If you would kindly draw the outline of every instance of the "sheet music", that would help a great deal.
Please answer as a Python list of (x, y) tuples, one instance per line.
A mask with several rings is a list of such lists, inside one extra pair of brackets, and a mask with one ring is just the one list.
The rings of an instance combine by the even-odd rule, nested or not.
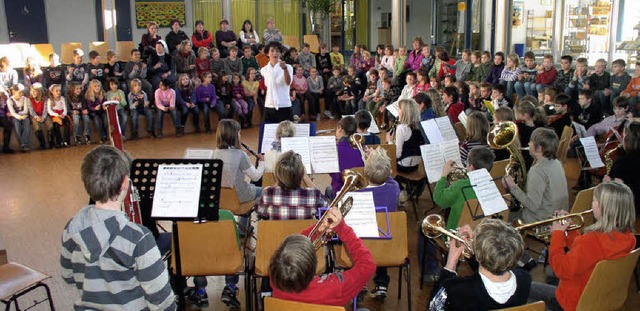
[(461, 166), (462, 164), (459, 145), (457, 140), (450, 140), (448, 141), (442, 142), (440, 145), (442, 154), (444, 158), (445, 163), (450, 160), (456, 163), (456, 165)]
[(573, 120), (572, 124), (575, 130), (575, 136), (576, 134), (579, 138), (586, 137), (587, 133), (587, 131), (584, 125), (581, 124), (574, 121)]
[(309, 148), (309, 137), (283, 137), (281, 140), (281, 148), (282, 152), (292, 150), (300, 155), (305, 168), (307, 174), (311, 174), (312, 172), (311, 162)]
[(445, 117), (436, 118), (435, 121), (440, 131), (444, 141), (454, 140), (458, 142), (458, 138), (456, 133), (454, 129), (448, 116), (443, 116)]
[(390, 105), (388, 105), (386, 106), (386, 110), (390, 112), (395, 118), (398, 118), (398, 101), (397, 101)]
[(349, 197), (353, 197), (353, 205), (348, 214), (344, 217), (344, 221), (351, 227), (356, 235), (361, 238), (375, 238), (379, 237), (377, 219), (376, 217), (375, 206), (372, 192), (368, 191), (364, 192), (347, 192), (340, 204), (341, 204)]
[(444, 141), (444, 138), (437, 124), (435, 119), (429, 119), (431, 120), (421, 121), (421, 125), (431, 145), (432, 144), (436, 144), (440, 143)]
[(181, 218), (194, 218), (198, 216), (198, 210), (203, 164), (174, 165), (169, 165), (163, 164), (158, 167), (156, 179), (153, 203), (152, 217)]
[(429, 144), (420, 146), (423, 161), (428, 180), (431, 182), (437, 182), (442, 176), (442, 171), (446, 162), (450, 160), (460, 165), (461, 161), (460, 150), (459, 152), (458, 142), (451, 140), (452, 141), (447, 141), (437, 144)]
[(371, 133), (377, 134), (380, 133), (380, 129), (379, 129), (375, 120), (375, 117), (371, 114), (370, 110), (369, 113), (371, 117), (371, 121), (370, 126), (368, 130)]
[(499, 191), (489, 172), (485, 169), (479, 169), (467, 173), (468, 176), (481, 208), (485, 216), (492, 215), (508, 209), (507, 205)]
[[(272, 149), (272, 142), (276, 140), (276, 132), (278, 123), (265, 123), (263, 127), (263, 132), (262, 143), (260, 148), (260, 152), (264, 153), (267, 151)], [(298, 123), (294, 125), (296, 129), (295, 133), (295, 137), (310, 137), (310, 124), (306, 123)]]
[(585, 155), (588, 161), (591, 168), (599, 168), (605, 166), (601, 159), (599, 151), (594, 137), (592, 136), (587, 137), (579, 138), (584, 148)]
[(313, 171), (307, 171), (310, 173), (320, 174), (325, 173), (336, 173), (340, 172), (336, 142), (334, 136), (315, 136), (309, 138), (309, 142), (310, 160)]
[(213, 149), (204, 149), (190, 148), (186, 148), (183, 158), (186, 159), (212, 159), (213, 155)]
[(463, 110), (458, 116), (459, 121), (463, 124), (464, 127), (467, 128), (467, 116), (465, 112)]

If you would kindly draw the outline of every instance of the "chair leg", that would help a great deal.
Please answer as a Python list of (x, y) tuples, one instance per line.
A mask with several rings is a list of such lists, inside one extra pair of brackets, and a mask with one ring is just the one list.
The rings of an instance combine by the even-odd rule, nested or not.
[(403, 270), (402, 266), (399, 266), (399, 270), (398, 285), (398, 300), (402, 299), (401, 298), (402, 286), (402, 274)]
[[(410, 260), (408, 257), (406, 260), (406, 274), (407, 288), (408, 310), (410, 311), (412, 310), (411, 297), (412, 297), (411, 292), (411, 279), (410, 264)], [(400, 279), (399, 282), (401, 282)]]
[(52, 299), (50, 288), (46, 284), (42, 283), (40, 283), (45, 289), (47, 295), (47, 299), (49, 303), (50, 309), (51, 311), (55, 310), (55, 308)]

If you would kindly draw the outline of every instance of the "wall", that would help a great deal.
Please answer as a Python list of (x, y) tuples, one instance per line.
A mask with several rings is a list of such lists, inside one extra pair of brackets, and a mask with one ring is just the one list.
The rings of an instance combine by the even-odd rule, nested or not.
[[(185, 10), (186, 14), (185, 19), (185, 25), (182, 26), (181, 29), (183, 31), (191, 38), (191, 34), (193, 33), (193, 25), (194, 21), (192, 11), (192, 0), (185, 0)], [(135, 22), (135, 1), (131, 0), (131, 14), (132, 22), (131, 20), (132, 28), (132, 40), (137, 43), (139, 43), (141, 39), (143, 34), (147, 32), (146, 28), (138, 29)], [(171, 28), (160, 28), (157, 33), (164, 39)]]
[[(431, 18), (434, 18), (431, 12), (431, 6), (432, 0), (405, 0), (411, 7), (410, 21), (407, 24), (405, 30), (405, 46), (410, 44), (411, 40), (417, 36), (421, 36), (425, 42), (430, 42), (431, 26)], [(370, 0), (370, 14), (369, 27), (371, 28), (369, 41), (371, 47), (377, 46), (378, 38), (377, 29), (382, 25), (381, 16), (381, 12), (386, 12), (391, 13), (391, 2), (394, 0)]]

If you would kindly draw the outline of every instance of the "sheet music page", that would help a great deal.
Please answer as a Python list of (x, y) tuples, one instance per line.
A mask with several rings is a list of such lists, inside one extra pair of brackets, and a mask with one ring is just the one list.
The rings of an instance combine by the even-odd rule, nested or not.
[(312, 172), (309, 145), (309, 137), (283, 137), (281, 140), (281, 148), (282, 152), (292, 150), (300, 155), (305, 168), (307, 174), (311, 174)]
[(431, 145), (432, 144), (436, 144), (440, 143), (444, 141), (444, 138), (438, 125), (436, 122), (436, 119), (432, 119), (425, 121), (421, 121), (421, 125)]
[(397, 101), (392, 104), (387, 106), (386, 105), (386, 110), (387, 110), (396, 118), (398, 118), (398, 103)]
[(335, 137), (333, 136), (314, 136), (309, 138), (310, 161), (313, 171), (308, 171), (308, 173), (320, 174), (327, 173), (336, 173), (340, 172), (336, 142)]
[(578, 123), (574, 121), (573, 120), (572, 124), (575, 130), (575, 133), (579, 138), (586, 137), (587, 133), (587, 130), (584, 125)]
[(194, 218), (198, 216), (198, 210), (203, 164), (173, 165), (161, 164), (158, 168), (156, 179), (152, 212), (151, 217), (186, 218)]
[(310, 124), (308, 123), (298, 123), (296, 124), (295, 125), (296, 130), (295, 135), (295, 137), (309, 137), (310, 135)]
[(508, 209), (507, 205), (499, 191), (495, 183), (486, 168), (467, 172), (470, 182), (485, 216), (492, 215)]
[(601, 159), (599, 151), (594, 137), (592, 136), (587, 137), (579, 138), (584, 148), (585, 155), (588, 161), (591, 168), (599, 168), (605, 166)]
[(450, 140), (448, 141), (442, 142), (440, 145), (441, 151), (443, 155), (445, 163), (450, 160), (455, 162), (457, 166), (461, 166), (462, 164), (459, 145), (457, 140)]
[(441, 144), (428, 144), (420, 146), (421, 153), (425, 169), (427, 176), (429, 182), (434, 182), (438, 181), (441, 177), (444, 164), (445, 163), (442, 151), (441, 150)]
[(368, 130), (371, 133), (377, 134), (380, 133), (380, 129), (379, 129), (375, 120), (375, 117), (371, 114), (370, 110), (369, 113), (371, 117), (371, 121), (370, 126)]
[(213, 149), (204, 149), (190, 148), (186, 148), (183, 158), (186, 159), (212, 159), (213, 155)]
[(443, 116), (445, 117), (436, 118), (435, 121), (438, 127), (439, 128), (444, 141), (454, 140), (458, 141), (458, 137), (454, 129), (448, 116)]
[(467, 128), (467, 116), (465, 112), (463, 110), (458, 116), (459, 121), (463, 124), (464, 127)]
[(267, 151), (272, 149), (272, 142), (275, 141), (276, 137), (276, 131), (278, 124), (276, 123), (265, 123), (263, 127), (263, 137), (261, 146), (260, 151), (261, 153), (265, 153)]
[(372, 192), (368, 191), (366, 192), (349, 192), (345, 194), (344, 199), (339, 203), (342, 204), (349, 197), (353, 197), (353, 205), (348, 214), (344, 217), (344, 221), (351, 227), (356, 235), (361, 238), (375, 238), (379, 237), (377, 219), (376, 217), (375, 206)]

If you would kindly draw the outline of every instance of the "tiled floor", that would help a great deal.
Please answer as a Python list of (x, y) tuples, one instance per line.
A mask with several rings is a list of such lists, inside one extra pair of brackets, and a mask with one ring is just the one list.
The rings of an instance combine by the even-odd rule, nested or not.
[[(7, 249), (9, 261), (16, 261), (53, 276), (47, 283), (51, 286), (55, 303), (58, 310), (70, 310), (74, 301), (78, 298), (77, 291), (71, 286), (64, 283), (59, 274), (60, 235), (67, 221), (88, 201), (79, 174), (81, 159), (93, 146), (82, 146), (56, 150), (35, 151), (10, 155), (0, 155), (0, 249)], [(213, 148), (215, 135), (190, 134), (180, 138), (168, 136), (160, 140), (145, 139), (125, 142), (125, 148), (135, 158), (182, 158), (185, 148)], [(426, 310), (431, 289), (428, 285), (419, 289), (419, 271), (417, 253), (418, 222), (432, 203), (425, 194), (419, 204), (419, 219), (415, 219), (411, 210), (407, 212), (411, 266), (412, 301), (414, 310)], [(389, 290), (390, 296), (383, 303), (367, 298), (363, 306), (373, 310), (407, 310), (406, 287), (401, 299), (397, 300), (398, 273), (396, 269), (390, 269), (391, 282)], [(211, 302), (208, 310), (223, 310), (228, 309), (218, 300), (224, 282), (222, 277), (209, 277), (208, 291)], [(243, 141), (255, 149), (258, 144), (258, 131), (255, 127), (242, 132)], [(640, 296), (632, 284), (629, 297), (625, 305), (627, 310), (638, 310), (640, 306)], [(330, 183), (327, 176), (318, 176), (317, 185), (322, 188)], [(324, 121), (319, 124), (318, 130), (335, 126), (335, 121)], [(534, 280), (542, 280), (542, 269), (538, 267), (533, 270)], [(240, 301), (244, 302), (244, 292), (241, 279)], [(22, 305), (26, 305), (32, 297), (22, 299)], [(46, 310), (46, 307), (38, 306), (34, 310)]]

